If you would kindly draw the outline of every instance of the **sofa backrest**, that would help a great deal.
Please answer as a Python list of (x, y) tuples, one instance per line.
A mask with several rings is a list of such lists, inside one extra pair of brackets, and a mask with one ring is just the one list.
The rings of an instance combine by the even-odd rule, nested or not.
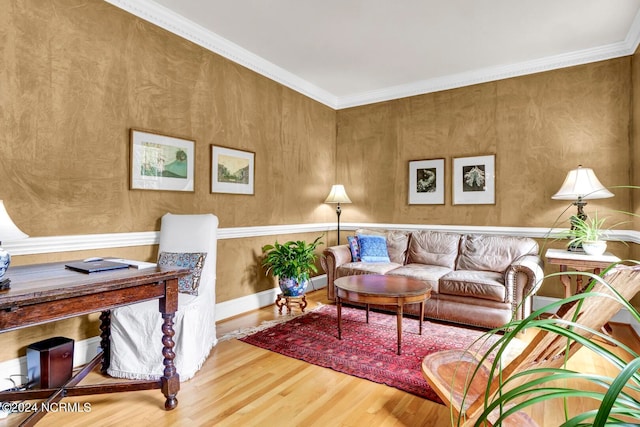
[(362, 229), (357, 229), (354, 234), (377, 235), (385, 236), (386, 238), (388, 254), (391, 262), (401, 264), (405, 263), (409, 241), (410, 232), (399, 230), (384, 230)]
[(460, 234), (423, 230), (425, 231), (416, 231), (411, 234), (407, 259), (407, 263), (415, 263), (439, 266), (454, 269), (459, 247), (461, 236)]
[(460, 252), (456, 266), (456, 270), (492, 271), (502, 273), (519, 257), (528, 254), (537, 254), (538, 250), (538, 245), (536, 241), (530, 238), (523, 237), (473, 234), (468, 234), (461, 237)]

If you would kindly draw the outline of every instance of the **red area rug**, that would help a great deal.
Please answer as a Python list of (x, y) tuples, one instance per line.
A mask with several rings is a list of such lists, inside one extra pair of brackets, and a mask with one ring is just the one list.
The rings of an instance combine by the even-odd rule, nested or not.
[(396, 315), (370, 311), (370, 324), (366, 324), (365, 311), (361, 309), (343, 307), (342, 316), (343, 327), (342, 340), (338, 340), (336, 306), (327, 304), (311, 312), (244, 337), (241, 341), (291, 357), (347, 374), (387, 385), (439, 403), (440, 400), (424, 379), (421, 372), (421, 361), (427, 354), (448, 349), (465, 349), (484, 333), (478, 331), (424, 321), (423, 326), (423, 335), (418, 335), (419, 327), (418, 320), (414, 318), (403, 318), (402, 355), (396, 355), (397, 346)]

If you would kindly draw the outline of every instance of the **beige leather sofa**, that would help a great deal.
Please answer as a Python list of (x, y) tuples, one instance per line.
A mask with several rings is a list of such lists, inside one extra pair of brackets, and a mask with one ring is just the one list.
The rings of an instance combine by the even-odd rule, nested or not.
[[(401, 275), (425, 281), (432, 286), (431, 298), (425, 303), (425, 317), (486, 328), (500, 327), (514, 318), (521, 319), (530, 314), (533, 295), (541, 285), (543, 274), (543, 262), (538, 253), (538, 245), (535, 240), (523, 237), (473, 234), (461, 234), (422, 230), (418, 231), (392, 230), (356, 230), (355, 234), (381, 234), (386, 236), (387, 248), (391, 262), (374, 263), (370, 262), (352, 262), (352, 255), (348, 244), (326, 248), (322, 263), (328, 278), (327, 293), (329, 300), (335, 300), (334, 280), (342, 276), (365, 274)], [(405, 306), (405, 313), (419, 314), (419, 304)]]

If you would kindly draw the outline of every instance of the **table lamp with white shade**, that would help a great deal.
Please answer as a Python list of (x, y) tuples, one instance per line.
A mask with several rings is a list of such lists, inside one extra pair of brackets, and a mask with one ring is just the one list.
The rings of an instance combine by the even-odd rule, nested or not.
[(5, 274), (9, 267), (11, 258), (9, 253), (1, 247), (2, 242), (19, 240), (27, 238), (29, 236), (24, 233), (14, 224), (7, 211), (2, 200), (0, 200), (0, 290), (9, 288), (10, 283), (10, 279), (4, 277)]
[(324, 203), (337, 203), (336, 214), (337, 212), (337, 240), (338, 246), (340, 243), (340, 220), (341, 210), (340, 203), (352, 203), (345, 190), (343, 185), (337, 184), (338, 185), (333, 185), (329, 194)]
[[(569, 171), (560, 189), (552, 197), (552, 199), (559, 200), (574, 200), (573, 204), (578, 207), (576, 216), (584, 221), (588, 218), (584, 211), (584, 207), (587, 203), (586, 200), (608, 198), (615, 196), (603, 186), (591, 168), (583, 168), (580, 164), (577, 168)], [(580, 248), (572, 248), (570, 245), (569, 250), (575, 250)]]

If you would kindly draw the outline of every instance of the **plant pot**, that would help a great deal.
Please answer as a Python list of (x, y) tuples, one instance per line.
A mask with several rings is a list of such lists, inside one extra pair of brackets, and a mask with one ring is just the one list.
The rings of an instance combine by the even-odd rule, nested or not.
[(284, 296), (300, 296), (304, 294), (308, 285), (309, 280), (305, 280), (299, 283), (296, 279), (292, 278), (279, 278), (279, 286)]
[(598, 256), (603, 254), (606, 250), (607, 246), (607, 242), (602, 240), (597, 241), (587, 241), (583, 242), (582, 246), (584, 251), (587, 255), (593, 255)]

